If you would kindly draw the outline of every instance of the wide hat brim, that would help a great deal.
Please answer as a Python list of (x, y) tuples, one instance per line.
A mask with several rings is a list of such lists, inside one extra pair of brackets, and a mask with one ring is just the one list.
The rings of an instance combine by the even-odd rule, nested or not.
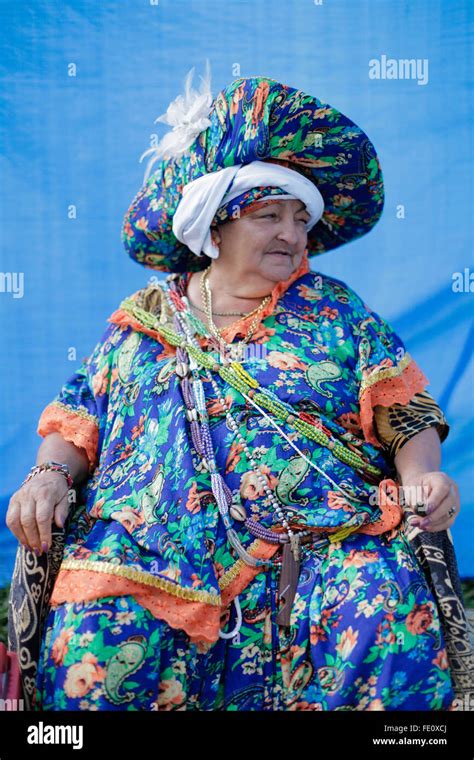
[(122, 241), (131, 258), (148, 268), (166, 272), (197, 272), (208, 266), (210, 259), (205, 256), (198, 257), (176, 238), (172, 230), (173, 216), (181, 199), (183, 186), (203, 174), (238, 164), (245, 164), (257, 160), (283, 161), (286, 166), (299, 171), (316, 185), (324, 199), (325, 209), (322, 218), (308, 233), (307, 251), (310, 258), (332, 250), (368, 233), (380, 218), (384, 202), (383, 178), (375, 148), (364, 131), (340, 111), (310, 95), (266, 77), (252, 77), (237, 79), (214, 98), (209, 114), (210, 126), (200, 133), (183, 156), (163, 160), (136, 196), (125, 216), (122, 231)]

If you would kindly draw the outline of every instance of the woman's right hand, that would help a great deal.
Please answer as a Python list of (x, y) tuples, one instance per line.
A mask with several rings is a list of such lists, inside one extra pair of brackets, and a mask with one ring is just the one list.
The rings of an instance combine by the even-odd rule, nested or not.
[(10, 500), (6, 517), (6, 525), (19, 541), (34, 551), (40, 556), (43, 551), (48, 551), (51, 545), (51, 529), (53, 518), (58, 528), (64, 527), (70, 506), (68, 498), (69, 489), (66, 479), (62, 473), (57, 471), (45, 470), (35, 475), (15, 492)]

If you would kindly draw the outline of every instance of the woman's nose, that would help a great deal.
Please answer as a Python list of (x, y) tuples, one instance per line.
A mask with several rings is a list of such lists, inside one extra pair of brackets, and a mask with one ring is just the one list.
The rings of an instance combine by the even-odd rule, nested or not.
[(281, 221), (281, 228), (277, 236), (277, 239), (283, 240), (287, 241), (289, 245), (296, 245), (299, 239), (299, 234), (298, 225), (292, 220)]

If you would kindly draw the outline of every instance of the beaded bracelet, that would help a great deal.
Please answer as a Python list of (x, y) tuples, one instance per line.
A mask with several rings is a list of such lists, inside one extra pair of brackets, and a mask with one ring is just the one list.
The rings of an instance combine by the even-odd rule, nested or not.
[(22, 483), (20, 487), (27, 483), (30, 479), (41, 472), (51, 470), (61, 472), (66, 477), (69, 490), (73, 485), (73, 480), (70, 474), (69, 465), (50, 461), (32, 467), (29, 473)]

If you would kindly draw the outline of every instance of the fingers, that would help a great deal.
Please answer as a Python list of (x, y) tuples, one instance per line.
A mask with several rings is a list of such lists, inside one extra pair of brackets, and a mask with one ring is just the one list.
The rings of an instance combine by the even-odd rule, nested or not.
[[(36, 501), (36, 529), (39, 536), (39, 542), (38, 546), (41, 547), (41, 550), (47, 552), (51, 546), (52, 539), (51, 532), (52, 520), (55, 508), (50, 496), (46, 495), (40, 495)], [(61, 504), (64, 500), (64, 496), (61, 502)], [(65, 496), (67, 498), (67, 490)]]
[(70, 506), (69, 497), (69, 492), (68, 490), (64, 496), (56, 506), (54, 512), (54, 522), (58, 528), (63, 528), (69, 513)]
[[(447, 520), (452, 521), (456, 517), (460, 510), (459, 497), (459, 493), (456, 488), (451, 488), (446, 498), (441, 503), (430, 512), (429, 517), (430, 522), (435, 526), (445, 522)], [(454, 506), (454, 512), (451, 510)], [(449, 514), (450, 510), (453, 514)]]
[(430, 490), (428, 498), (427, 511), (427, 515), (432, 515), (439, 507), (445, 498), (449, 496), (453, 482), (445, 473), (440, 472), (432, 474), (429, 478)]
[(16, 536), (20, 543), (26, 546), (29, 544), (20, 522), (21, 504), (17, 497), (17, 493), (15, 493), (10, 500), (6, 517), (6, 524), (10, 531)]
[(40, 535), (36, 520), (36, 504), (34, 498), (26, 496), (22, 502), (20, 516), (20, 521), (21, 527), (26, 537), (27, 544), (38, 556), (41, 552), (40, 549), (41, 545), (40, 540)]
[(403, 500), (404, 506), (409, 507), (416, 511), (419, 506), (427, 503), (430, 492), (430, 488), (428, 483), (419, 483), (412, 485), (404, 485), (402, 488)]
[(69, 502), (68, 498), (69, 490), (65, 482), (55, 474), (51, 477), (45, 475), (42, 479), (33, 478), (31, 482), (21, 487), (11, 498), (6, 520), (7, 526), (20, 542), (39, 556), (50, 549), (52, 541), (52, 520), (54, 515), (57, 527), (63, 527), (69, 508)]
[[(437, 488), (436, 494), (446, 494), (436, 503), (433, 496), (434, 488), (430, 497), (430, 504), (431, 508), (424, 519), (416, 517), (412, 524), (418, 525), (423, 530), (430, 532), (437, 532), (451, 528), (460, 510), (459, 490), (454, 481), (450, 481), (447, 488)], [(449, 513), (453, 506), (455, 511), (450, 514)]]

